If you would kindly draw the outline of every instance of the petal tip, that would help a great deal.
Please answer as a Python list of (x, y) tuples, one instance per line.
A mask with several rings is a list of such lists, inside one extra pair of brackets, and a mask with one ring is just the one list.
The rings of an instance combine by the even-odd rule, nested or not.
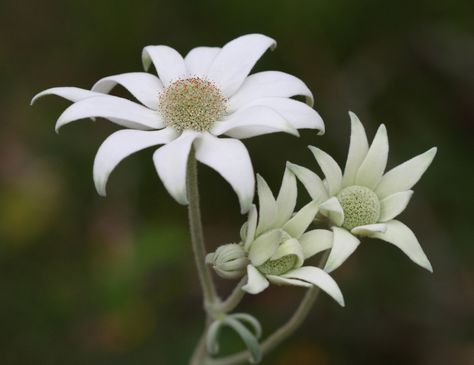
[(337, 298), (335, 298), (337, 302), (340, 306), (344, 308), (346, 306), (345, 303), (344, 297), (343, 297), (341, 293), (341, 296)]
[(310, 145), (308, 145), (308, 150), (309, 148), (311, 152), (316, 153), (320, 153), (321, 151), (320, 149), (314, 146)]
[(438, 149), (436, 146), (434, 147), (433, 147), (426, 152), (430, 157), (432, 160), (436, 156)]
[(96, 190), (99, 196), (100, 196), (104, 198), (106, 197), (107, 193), (106, 194), (106, 189), (105, 185), (103, 186), (102, 186), (98, 183), (96, 183)]
[(142, 52), (142, 64), (145, 71), (148, 71), (151, 65), (151, 60), (148, 53), (147, 49), (146, 48), (148, 47), (145, 47)]
[(430, 262), (427, 259), (426, 263), (425, 263), (421, 266), (428, 271), (432, 274), (433, 274), (433, 268)]

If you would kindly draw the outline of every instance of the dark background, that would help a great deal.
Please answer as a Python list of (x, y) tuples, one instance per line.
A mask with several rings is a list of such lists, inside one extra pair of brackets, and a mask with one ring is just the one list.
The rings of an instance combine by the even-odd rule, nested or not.
[[(386, 364), (474, 365), (473, 171), (474, 71), (474, 7), (471, 0), (451, 1), (237, 1), (84, 1), (62, 0), (24, 1), (0, 0), (0, 363), (5, 365), (54, 364), (185, 364), (203, 325), (200, 292), (190, 251), (185, 208), (176, 204), (165, 191), (153, 168), (150, 149), (127, 159), (111, 176), (107, 199), (97, 196), (92, 183), (92, 162), (98, 146), (116, 127), (105, 121), (81, 121), (64, 128), (58, 137), (54, 132), (54, 121), (69, 103), (51, 96), (30, 108), (29, 101), (36, 92), (54, 86), (89, 87), (102, 76), (141, 70), (140, 56), (143, 45), (168, 44), (183, 53), (198, 45), (221, 45), (241, 34), (262, 32), (278, 40), (278, 48), (261, 59), (256, 69), (277, 69), (302, 77), (316, 95), (316, 108), (326, 122), (327, 134), (321, 138), (311, 131), (303, 131), (301, 139), (281, 134), (246, 140), (256, 171), (262, 174), (276, 192), (286, 159), (312, 168), (316, 165), (305, 145), (316, 144), (344, 163), (349, 139), (348, 109), (358, 113), (371, 139), (379, 123), (387, 124), (391, 146), (390, 167), (437, 145), (438, 157), (415, 189), (414, 199), (401, 219), (413, 228), (433, 265), (434, 275), (422, 270), (390, 244), (367, 240), (334, 276), (345, 294), (347, 306), (344, 310), (326, 296), (322, 295), (302, 329), (262, 362), (267, 365)], [(203, 166), (201, 170), (203, 215), (209, 248), (236, 240), (241, 222), (236, 196), (218, 174)], [(273, 287), (260, 296), (245, 299), (242, 309), (260, 317), (267, 334), (287, 318), (303, 293), (302, 289)], [(224, 352), (239, 349), (242, 345), (231, 332), (224, 332)], [(220, 281), (223, 292), (230, 288)]]

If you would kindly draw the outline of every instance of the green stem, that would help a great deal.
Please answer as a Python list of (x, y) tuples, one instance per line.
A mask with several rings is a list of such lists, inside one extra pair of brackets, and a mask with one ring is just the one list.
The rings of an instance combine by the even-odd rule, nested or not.
[[(295, 312), (286, 323), (279, 328), (264, 341), (261, 346), (263, 355), (271, 351), (298, 329), (308, 314), (317, 299), (321, 288), (314, 286), (312, 288), (308, 289), (306, 293)], [(204, 364), (207, 365), (236, 365), (247, 362), (250, 356), (249, 351), (244, 351), (225, 357), (219, 359), (207, 358)], [(322, 257), (318, 266), (321, 268), (326, 261), (329, 254), (328, 250)]]
[(194, 254), (196, 267), (198, 272), (199, 279), (203, 293), (204, 306), (206, 310), (218, 300), (215, 287), (212, 278), (211, 273), (205, 262), (206, 251), (204, 241), (200, 209), (198, 184), (197, 165), (194, 148), (192, 149), (188, 160), (186, 184), (188, 200), (189, 200), (188, 211), (190, 229), (192, 246)]

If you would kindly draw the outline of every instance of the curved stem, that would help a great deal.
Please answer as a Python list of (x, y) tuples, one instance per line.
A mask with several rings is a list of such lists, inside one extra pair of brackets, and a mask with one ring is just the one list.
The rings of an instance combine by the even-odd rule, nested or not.
[[(279, 328), (264, 341), (261, 346), (263, 355), (269, 352), (272, 350), (292, 334), (303, 322), (318, 297), (320, 291), (320, 287), (313, 286), (312, 288), (308, 289), (306, 293), (295, 312), (286, 323)], [(249, 351), (243, 351), (238, 353), (225, 357), (219, 359), (207, 358), (204, 364), (207, 365), (235, 365), (247, 362), (250, 357)], [(318, 266), (321, 268), (326, 261), (329, 254), (329, 250), (322, 256)]]
[(216, 303), (213, 309), (215, 312), (226, 313), (230, 312), (236, 308), (245, 295), (245, 293), (241, 288), (246, 284), (247, 280), (246, 274), (239, 282), (235, 287), (230, 295), (223, 301), (219, 303)]
[(188, 160), (186, 184), (188, 200), (189, 200), (188, 211), (191, 239), (195, 260), (196, 267), (198, 272), (199, 279), (203, 293), (204, 306), (206, 310), (211, 305), (217, 300), (217, 296), (216, 291), (209, 268), (205, 263), (205, 259), (206, 251), (204, 241), (200, 209), (198, 184), (197, 165), (194, 148), (192, 149)]

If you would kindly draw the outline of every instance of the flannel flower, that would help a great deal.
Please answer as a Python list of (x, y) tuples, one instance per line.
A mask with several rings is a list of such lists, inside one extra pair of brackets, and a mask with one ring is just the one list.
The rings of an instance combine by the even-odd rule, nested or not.
[[(133, 72), (106, 77), (100, 80), (89, 90), (72, 87), (57, 87), (46, 90), (34, 96), (32, 103), (39, 97), (50, 94), (58, 95), (73, 102), (60, 116), (56, 124), (56, 130), (73, 121), (86, 118), (103, 117), (125, 128), (110, 135), (100, 147), (94, 160), (93, 175), (98, 194), (105, 196), (108, 177), (114, 168), (127, 156), (145, 148), (162, 145), (152, 156), (158, 174), (169, 193), (181, 204), (187, 204), (188, 199), (185, 186), (188, 156), (194, 146), (196, 159), (214, 169), (226, 179), (238, 195), (242, 212), (247, 212), (253, 200), (255, 182), (253, 170), (247, 148), (238, 140), (279, 131), (297, 135), (300, 128), (312, 128), (324, 133), (324, 125), (318, 113), (312, 109), (313, 99), (312, 93), (300, 79), (282, 72), (273, 71), (259, 72), (249, 76), (249, 72), (266, 50), (276, 46), (275, 40), (260, 34), (250, 34), (236, 38), (222, 47), (198, 47), (193, 49), (183, 58), (175, 49), (162, 45), (145, 47), (142, 54), (143, 63), (146, 70), (153, 64), (159, 77), (145, 72)], [(107, 94), (117, 85), (124, 87), (137, 101)], [(304, 96), (308, 104), (289, 98), (297, 95)]]
[(248, 257), (247, 274), (247, 282), (242, 289), (251, 294), (260, 293), (268, 287), (270, 282), (279, 285), (291, 285), (305, 287), (318, 286), (337, 301), (340, 305), (344, 306), (343, 296), (337, 284), (326, 272), (319, 268), (311, 266), (303, 266), (305, 260), (313, 256), (317, 253), (322, 242), (328, 242), (332, 238), (328, 230), (318, 229), (306, 232), (318, 211), (318, 204), (314, 201), (309, 203), (294, 214), (297, 196), (296, 177), (290, 170), (286, 169), (278, 196), (275, 199), (269, 187), (262, 177), (257, 176), (257, 185), (259, 204), (259, 210), (253, 205), (249, 213), (248, 221), (244, 224), (241, 230), (242, 246)]
[(340, 266), (355, 250), (360, 242), (357, 236), (366, 236), (383, 240), (396, 246), (413, 261), (430, 272), (433, 268), (413, 232), (403, 223), (395, 219), (406, 207), (413, 193), (412, 188), (430, 165), (438, 149), (433, 148), (384, 173), (386, 167), (389, 147), (386, 129), (383, 124), (379, 127), (372, 143), (369, 147), (364, 127), (355, 114), (349, 112), (351, 120), (351, 132), (350, 145), (344, 174), (331, 156), (316, 147), (309, 146), (325, 176), (324, 181), (309, 169), (293, 164), (288, 165), (290, 169), (303, 184), (311, 197), (319, 206), (319, 216), (326, 218), (332, 228), (333, 236), (332, 242), (322, 240), (313, 249), (320, 251), (331, 248), (325, 270), (330, 272)]

